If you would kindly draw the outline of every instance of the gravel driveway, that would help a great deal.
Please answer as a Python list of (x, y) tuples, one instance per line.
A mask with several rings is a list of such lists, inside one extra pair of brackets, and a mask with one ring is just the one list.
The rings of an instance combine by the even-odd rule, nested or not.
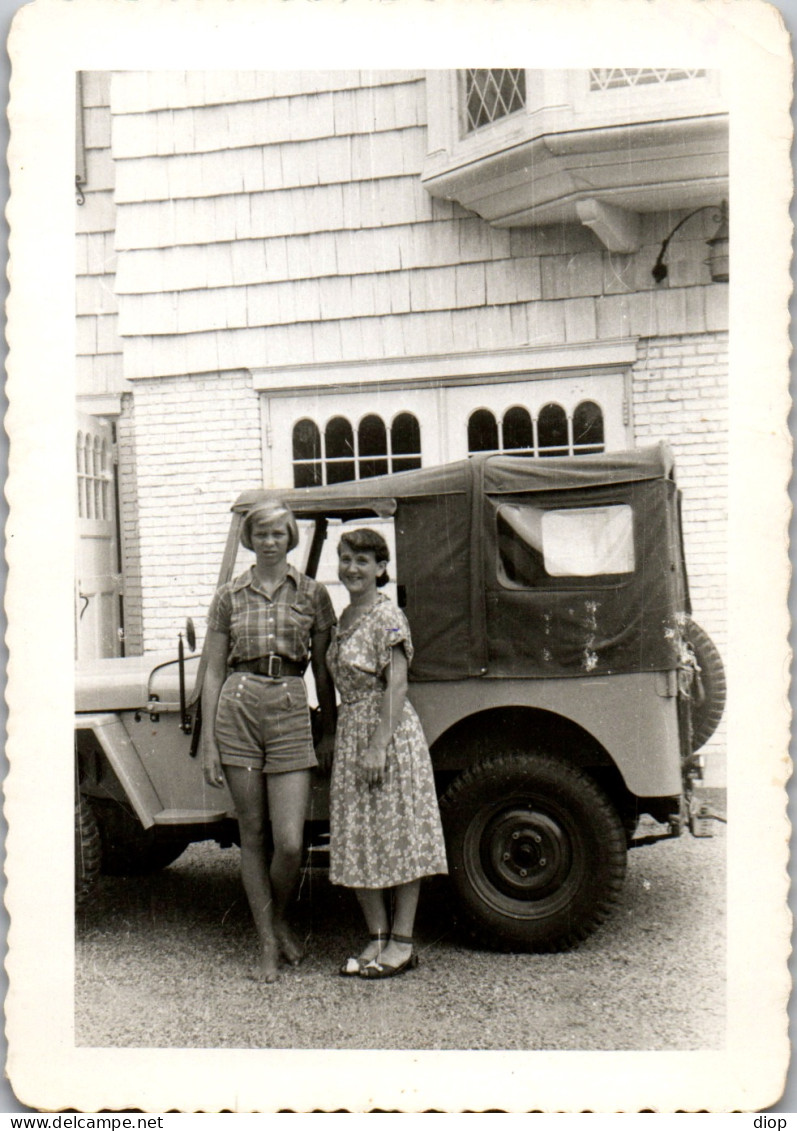
[[(645, 1050), (721, 1048), (725, 1039), (725, 827), (716, 823), (714, 839), (682, 838), (631, 850), (623, 897), (611, 919), (574, 952), (549, 955), (505, 954), (473, 950), (457, 932), (446, 879), (433, 879), (424, 886), (416, 933), (420, 967), (402, 978), (373, 984), (337, 976), (338, 963), (359, 946), (363, 933), (354, 895), (329, 885), (323, 869), (307, 869), (295, 920), (308, 940), (308, 957), (298, 970), (285, 969), (276, 985), (263, 987), (246, 977), (254, 956), (254, 935), (238, 875), (238, 849), (221, 850), (212, 842), (191, 846), (171, 868), (146, 879), (106, 879), (92, 907), (78, 915), (76, 947), (76, 1045), (136, 1047)], [(714, 795), (711, 805), (722, 812), (722, 800)]]

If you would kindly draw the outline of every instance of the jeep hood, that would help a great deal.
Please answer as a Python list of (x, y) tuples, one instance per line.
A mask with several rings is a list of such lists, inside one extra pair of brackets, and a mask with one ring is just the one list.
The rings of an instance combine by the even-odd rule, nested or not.
[[(79, 661), (76, 665), (75, 703), (77, 712), (145, 709), (152, 695), (156, 695), (164, 707), (175, 707), (179, 702), (179, 675), (176, 651), (153, 652), (140, 656)], [(196, 677), (199, 656), (189, 656), (185, 663), (186, 696), (190, 696)]]

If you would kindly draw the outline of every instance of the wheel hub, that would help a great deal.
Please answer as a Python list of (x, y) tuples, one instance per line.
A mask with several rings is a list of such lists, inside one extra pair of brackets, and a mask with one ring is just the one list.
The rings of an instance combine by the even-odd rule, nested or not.
[(561, 826), (545, 814), (526, 807), (514, 807), (497, 815), (484, 830), (483, 844), (488, 858), (486, 862), (496, 885), (507, 893), (521, 899), (537, 898), (562, 882), (570, 867), (570, 852), (568, 840)]

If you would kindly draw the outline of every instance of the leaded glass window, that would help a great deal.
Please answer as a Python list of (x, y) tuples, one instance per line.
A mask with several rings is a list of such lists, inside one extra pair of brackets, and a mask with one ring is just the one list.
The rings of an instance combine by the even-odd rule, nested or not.
[(464, 91), (465, 133), (472, 132), (523, 109), (526, 103), (525, 69), (469, 69), (464, 72)]

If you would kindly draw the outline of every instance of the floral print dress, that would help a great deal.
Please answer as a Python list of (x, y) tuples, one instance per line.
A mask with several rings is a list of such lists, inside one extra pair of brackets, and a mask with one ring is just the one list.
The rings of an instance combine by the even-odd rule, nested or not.
[(335, 633), (326, 659), (341, 700), (332, 773), (330, 799), (331, 811), (330, 882), (348, 887), (387, 888), (428, 875), (447, 872), (444, 842), (433, 778), (431, 759), (418, 717), (408, 699), (388, 746), (382, 785), (369, 789), (360, 772), (359, 758), (377, 726), (386, 685), (385, 674), (393, 647), (402, 646), (410, 662), (412, 650), (408, 624), (403, 613), (383, 594), (348, 627)]

